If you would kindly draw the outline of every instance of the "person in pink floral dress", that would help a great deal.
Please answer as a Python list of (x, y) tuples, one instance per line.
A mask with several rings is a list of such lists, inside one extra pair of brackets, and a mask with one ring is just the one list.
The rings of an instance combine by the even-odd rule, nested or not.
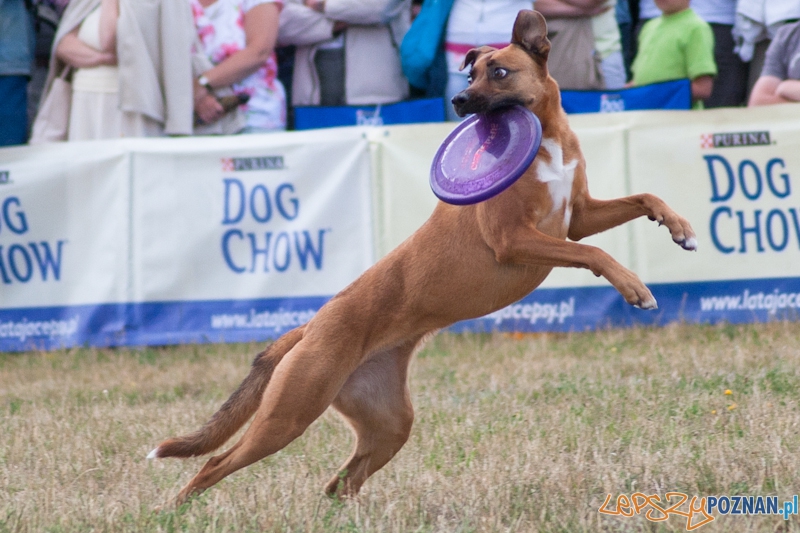
[(282, 5), (281, 0), (190, 0), (195, 23), (204, 52), (215, 66), (196, 79), (194, 90), (195, 112), (205, 123), (212, 123), (223, 117), (224, 111), (214, 94), (215, 89), (230, 87), (237, 93), (246, 93), (251, 98), (242, 106), (246, 119), (245, 133), (256, 133), (286, 129), (286, 98), (284, 89), (277, 77), (277, 63), (274, 52), (278, 31), (279, 16)]

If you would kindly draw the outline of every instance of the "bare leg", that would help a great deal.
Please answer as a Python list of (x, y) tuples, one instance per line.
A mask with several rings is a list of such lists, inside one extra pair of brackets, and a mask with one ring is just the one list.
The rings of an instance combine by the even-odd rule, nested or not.
[(374, 355), (352, 374), (332, 404), (351, 425), (356, 435), (355, 447), (350, 457), (342, 466), (338, 474), (332, 478), (326, 487), (326, 494), (348, 496), (356, 495), (367, 478), (381, 468), (398, 452), (408, 439), (414, 416), (407, 385), (407, 369), (410, 358), (418, 339), (396, 348)]

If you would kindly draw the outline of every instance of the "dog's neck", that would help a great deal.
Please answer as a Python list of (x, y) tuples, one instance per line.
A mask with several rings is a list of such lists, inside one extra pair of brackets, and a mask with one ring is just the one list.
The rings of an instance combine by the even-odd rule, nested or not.
[(561, 104), (561, 99), (559, 87), (554, 79), (548, 75), (545, 82), (547, 86), (544, 96), (536, 101), (528, 107), (540, 120), (542, 127), (542, 134), (543, 138), (560, 138), (567, 125), (567, 119), (566, 114)]

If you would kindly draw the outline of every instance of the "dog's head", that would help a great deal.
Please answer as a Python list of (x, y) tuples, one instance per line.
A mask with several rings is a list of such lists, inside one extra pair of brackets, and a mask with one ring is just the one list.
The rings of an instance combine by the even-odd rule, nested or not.
[(470, 66), (469, 87), (453, 97), (452, 102), (458, 115), (463, 116), (473, 113), (482, 113), (512, 105), (522, 105), (531, 109), (552, 89), (546, 63), (551, 44), (547, 38), (547, 27), (544, 17), (536, 11), (523, 10), (518, 13), (513, 29), (511, 45), (500, 50), (486, 46), (469, 50), (460, 69)]

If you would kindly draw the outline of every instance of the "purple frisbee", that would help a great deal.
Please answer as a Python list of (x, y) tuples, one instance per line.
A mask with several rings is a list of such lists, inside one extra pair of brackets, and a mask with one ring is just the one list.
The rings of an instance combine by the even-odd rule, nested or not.
[(538, 152), (542, 135), (541, 122), (531, 111), (521, 106), (513, 106), (489, 113), (471, 116), (465, 120), (447, 137), (439, 148), (433, 160), (430, 177), (430, 185), (435, 195), (444, 202), (457, 205), (469, 205), (489, 199), (503, 191), (519, 179), (530, 165)]

